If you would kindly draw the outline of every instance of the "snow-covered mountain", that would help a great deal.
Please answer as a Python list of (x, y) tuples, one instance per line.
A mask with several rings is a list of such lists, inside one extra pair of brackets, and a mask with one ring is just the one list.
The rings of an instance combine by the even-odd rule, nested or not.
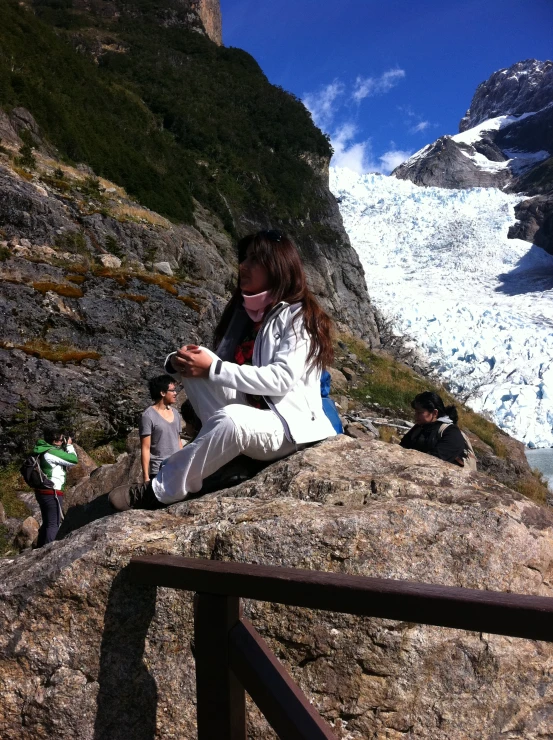
[(442, 136), (416, 153), (394, 170), (393, 175), (420, 185), (450, 188), (496, 187), (511, 193), (520, 193), (531, 197), (521, 202), (516, 211), (518, 222), (511, 227), (510, 236), (535, 243), (553, 253), (553, 61), (526, 60), (494, 73), (489, 79), (478, 86), (469, 109), (460, 122), (458, 134)]
[(458, 393), (469, 396), (469, 405), (479, 411), (488, 412), (499, 426), (531, 446), (553, 446), (553, 257), (538, 247), (518, 239), (508, 239), (507, 234), (515, 220), (514, 207), (522, 197), (493, 188), (453, 189), (420, 187), (408, 181), (375, 174), (360, 176), (345, 169), (331, 169), (331, 189), (339, 199), (345, 227), (364, 267), (370, 296), (384, 314), (397, 317), (397, 329), (411, 335), (434, 366)]

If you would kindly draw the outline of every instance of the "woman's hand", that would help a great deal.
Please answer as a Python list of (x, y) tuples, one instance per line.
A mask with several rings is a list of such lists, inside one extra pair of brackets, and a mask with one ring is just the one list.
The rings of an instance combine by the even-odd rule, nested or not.
[(176, 354), (171, 359), (173, 367), (185, 377), (208, 377), (209, 373), (209, 369), (213, 361), (213, 357), (206, 351), (195, 345), (185, 345), (178, 350)]

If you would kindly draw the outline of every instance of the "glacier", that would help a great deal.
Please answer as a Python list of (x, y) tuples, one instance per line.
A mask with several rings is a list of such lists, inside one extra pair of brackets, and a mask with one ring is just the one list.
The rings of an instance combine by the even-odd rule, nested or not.
[(508, 227), (515, 222), (514, 208), (523, 196), (507, 194), (493, 187), (456, 190), (417, 186), (409, 181), (374, 173), (360, 175), (345, 168), (330, 169), (330, 187), (339, 202), (345, 228), (364, 268), (369, 295), (382, 313), (393, 319), (397, 331), (411, 336), (421, 354), (448, 386), (473, 409), (490, 417), (498, 426), (530, 447), (553, 447), (553, 257), (540, 248), (525, 241), (507, 238)]

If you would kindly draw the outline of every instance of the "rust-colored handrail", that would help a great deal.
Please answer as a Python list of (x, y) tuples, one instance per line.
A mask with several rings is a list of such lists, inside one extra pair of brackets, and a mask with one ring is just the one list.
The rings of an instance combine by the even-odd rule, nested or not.
[(195, 634), (198, 740), (246, 740), (245, 688), (279, 736), (288, 740), (329, 740), (335, 737), (330, 728), (319, 716), (252, 626), (241, 614), (240, 597), (302, 607), (470, 630), (553, 642), (553, 598), (440, 586), (407, 581), (383, 579), (289, 568), (195, 559), (166, 555), (134, 557), (129, 566), (134, 578), (140, 583), (196, 591)]

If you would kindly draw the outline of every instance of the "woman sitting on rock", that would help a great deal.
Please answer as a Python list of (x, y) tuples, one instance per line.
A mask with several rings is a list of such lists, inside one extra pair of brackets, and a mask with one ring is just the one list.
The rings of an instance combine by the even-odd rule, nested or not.
[(463, 467), (467, 464), (468, 453), (470, 445), (457, 425), (458, 414), (454, 405), (445, 407), (441, 397), (433, 392), (428, 391), (418, 394), (410, 404), (415, 412), (415, 425), (405, 434), (400, 443), (404, 448), (417, 450)]
[(196, 345), (186, 345), (168, 357), (165, 370), (180, 377), (187, 395), (202, 424), (201, 431), (193, 442), (171, 456), (152, 480), (137, 487), (121, 486), (111, 492), (109, 501), (119, 511), (131, 508), (156, 508), (182, 500), (201, 489), (203, 480), (240, 454), (268, 462), (282, 458), (307, 445), (336, 434), (323, 410), (320, 389), (321, 370), (332, 363), (331, 321), (307, 287), (304, 269), (297, 249), (286, 235), (278, 231), (262, 231), (242, 239), (238, 244), (239, 283), (215, 331), (217, 353)]

